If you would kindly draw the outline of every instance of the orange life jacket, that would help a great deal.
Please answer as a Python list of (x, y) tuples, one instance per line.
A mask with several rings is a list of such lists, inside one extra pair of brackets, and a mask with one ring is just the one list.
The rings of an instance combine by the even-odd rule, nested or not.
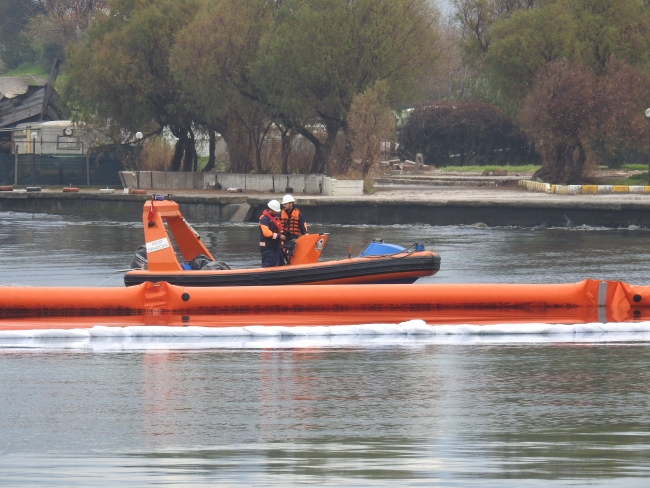
[(283, 227), (283, 231), (286, 235), (301, 236), (300, 221), (300, 212), (298, 208), (294, 207), (292, 211), (290, 217), (287, 213), (283, 208), (281, 215), (281, 219)]

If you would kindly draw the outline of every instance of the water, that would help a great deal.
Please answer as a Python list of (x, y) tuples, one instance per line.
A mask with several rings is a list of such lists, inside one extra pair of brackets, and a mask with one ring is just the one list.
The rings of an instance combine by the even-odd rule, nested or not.
[[(556, 283), (581, 281), (586, 278), (620, 280), (639, 285), (650, 284), (650, 230), (619, 230), (582, 228), (533, 229), (412, 226), (353, 226), (312, 224), (310, 231), (331, 234), (321, 259), (339, 259), (347, 257), (350, 243), (356, 256), (372, 238), (382, 238), (387, 242), (408, 246), (416, 240), (442, 255), (441, 271), (435, 276), (421, 279), (418, 283)], [(91, 222), (41, 214), (0, 213), (0, 285), (61, 286), (123, 286), (123, 274), (114, 271), (128, 268), (136, 248), (143, 243), (142, 223)], [(258, 267), (261, 263), (258, 248), (258, 232), (256, 224), (192, 224), (216, 258), (236, 267)]]
[[(32, 348), (0, 346), (0, 484), (8, 486), (137, 486), (278, 485), (313, 484), (359, 486), (396, 484), (402, 486), (646, 486), (650, 461), (649, 371), (650, 351), (646, 335), (590, 334), (585, 336), (469, 337), (460, 340), (426, 337), (356, 337), (333, 340), (271, 338), (233, 341), (144, 338), (128, 344), (110, 339), (43, 341)], [(494, 282), (545, 283), (578, 281), (588, 276), (648, 285), (650, 248), (648, 231), (581, 229), (487, 229), (415, 226), (370, 227), (313, 225), (314, 230), (332, 233), (324, 258), (346, 257), (351, 242), (356, 253), (373, 237), (407, 245), (416, 239), (442, 255), (442, 271), (424, 282)], [(143, 236), (139, 225), (81, 221), (53, 216), (0, 213), (0, 284), (38, 285), (123, 286), (117, 269), (125, 269)], [(256, 227), (247, 225), (196, 225), (208, 247), (223, 260), (235, 266), (257, 266)]]

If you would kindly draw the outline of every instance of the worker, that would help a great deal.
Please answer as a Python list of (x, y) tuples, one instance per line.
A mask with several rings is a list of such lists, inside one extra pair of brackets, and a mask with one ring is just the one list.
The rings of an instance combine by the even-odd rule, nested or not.
[(260, 250), (262, 258), (262, 267), (272, 267), (284, 265), (284, 256), (281, 248), (281, 244), (286, 238), (282, 233), (282, 223), (278, 217), (281, 210), (280, 203), (276, 200), (270, 200), (259, 219), (260, 239)]
[(299, 237), (308, 233), (307, 225), (304, 217), (300, 211), (295, 205), (295, 200), (291, 194), (288, 194), (283, 197), (282, 202), (283, 209), (281, 215), (281, 219), (283, 227), (283, 232), (289, 242)]

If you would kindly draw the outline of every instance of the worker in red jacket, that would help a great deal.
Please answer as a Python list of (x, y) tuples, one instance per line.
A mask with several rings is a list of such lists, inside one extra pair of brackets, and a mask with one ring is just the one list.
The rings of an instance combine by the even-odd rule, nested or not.
[(303, 235), (308, 233), (307, 225), (304, 216), (296, 206), (295, 208), (295, 200), (292, 195), (288, 194), (282, 198), (282, 205), (283, 209), (281, 213), (281, 219), (283, 227), (283, 233), (289, 241), (294, 240)]
[(259, 219), (260, 239), (260, 250), (262, 258), (262, 267), (272, 267), (284, 265), (284, 256), (281, 247), (282, 242), (286, 239), (282, 232), (282, 224), (278, 216), (281, 210), (280, 203), (276, 200), (270, 200)]

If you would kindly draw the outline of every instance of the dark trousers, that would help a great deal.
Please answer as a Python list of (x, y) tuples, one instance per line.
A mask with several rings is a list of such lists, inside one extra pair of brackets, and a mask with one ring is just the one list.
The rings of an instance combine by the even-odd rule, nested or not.
[(262, 262), (262, 268), (269, 267), (284, 266), (284, 257), (281, 249), (277, 248), (278, 249), (265, 249), (261, 250)]

